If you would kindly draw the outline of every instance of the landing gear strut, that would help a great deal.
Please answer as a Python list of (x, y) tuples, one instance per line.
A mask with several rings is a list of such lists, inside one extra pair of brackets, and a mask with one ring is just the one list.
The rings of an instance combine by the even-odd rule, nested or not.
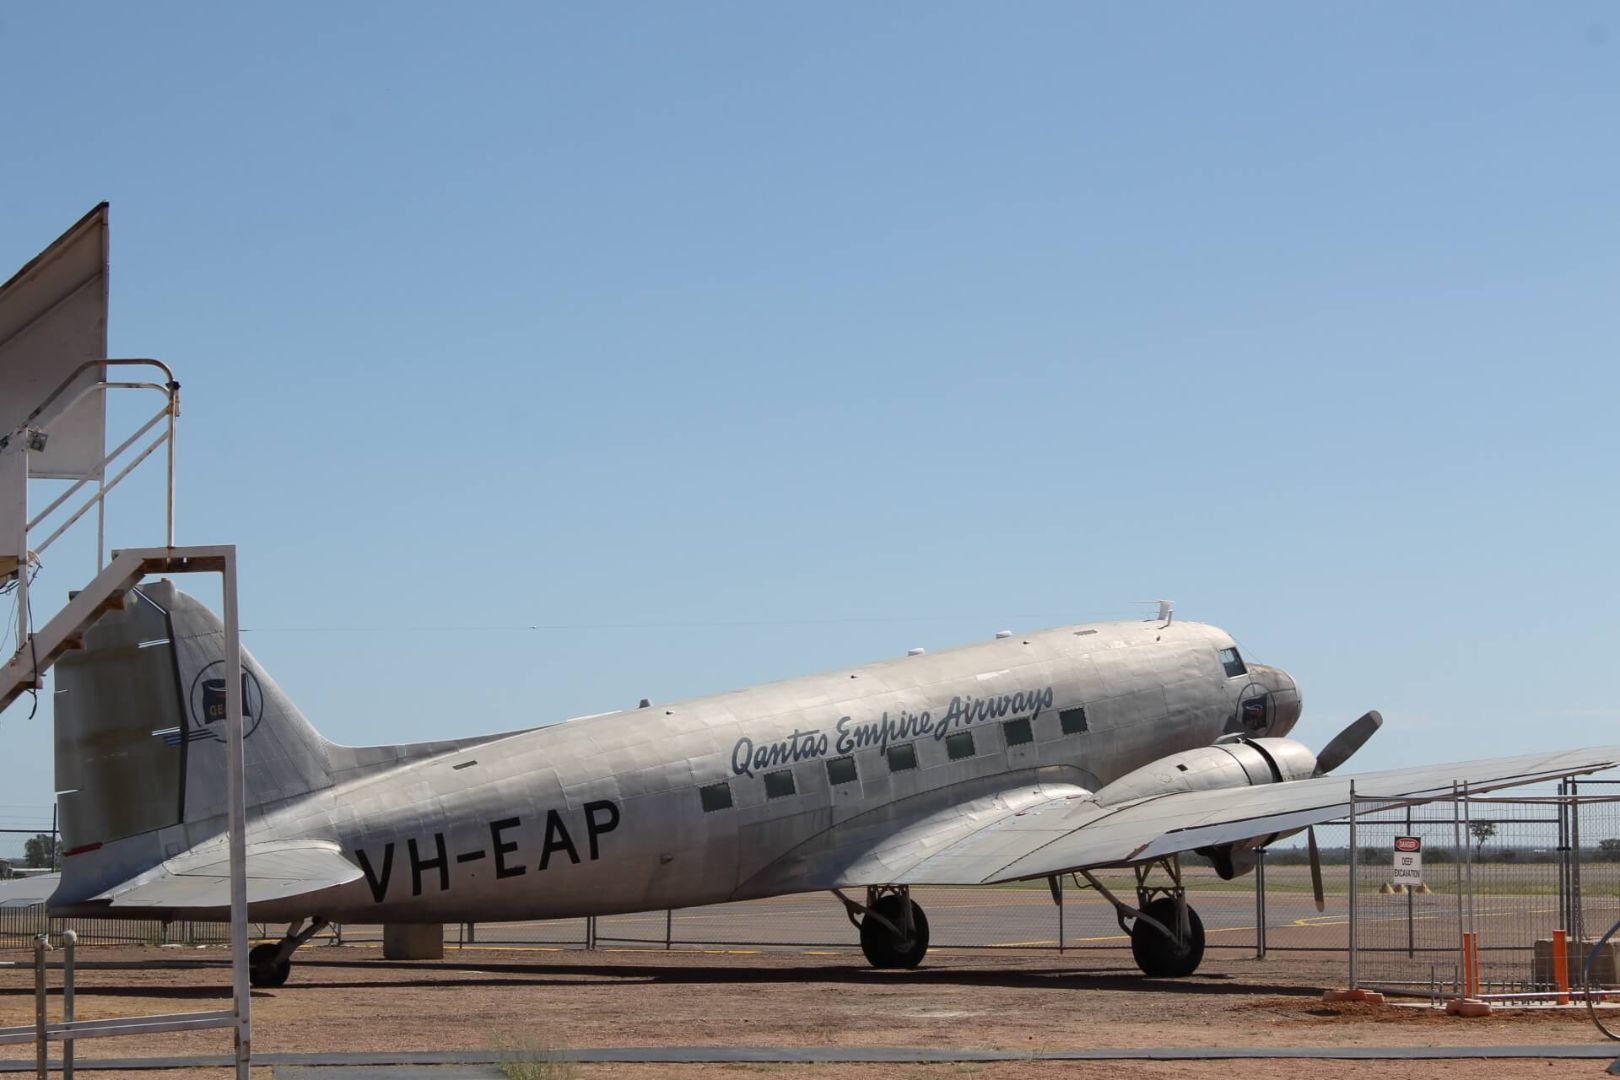
[[(1134, 867), (1137, 905), (1133, 908), (1114, 896), (1089, 872), (1081, 871), (1094, 888), (1114, 905), (1119, 925), (1130, 937), (1133, 956), (1139, 968), (1149, 977), (1178, 977), (1193, 974), (1200, 965), (1205, 947), (1205, 932), (1198, 913), (1187, 904), (1178, 856), (1172, 856)], [(1154, 882), (1154, 869), (1160, 869), (1169, 884)]]
[(283, 986), (290, 973), (291, 958), (296, 949), (329, 925), (326, 919), (317, 917), (311, 920), (307, 926), (300, 930), (300, 921), (289, 925), (286, 935), (278, 942), (261, 944), (251, 949), (248, 958), (250, 983), (252, 987), (269, 989)]
[(908, 886), (871, 886), (867, 888), (866, 904), (858, 904), (834, 889), (834, 893), (844, 904), (849, 918), (859, 931), (862, 951), (874, 968), (916, 968), (925, 956), (929, 942), (929, 930), (926, 916), (921, 906), (911, 899)]

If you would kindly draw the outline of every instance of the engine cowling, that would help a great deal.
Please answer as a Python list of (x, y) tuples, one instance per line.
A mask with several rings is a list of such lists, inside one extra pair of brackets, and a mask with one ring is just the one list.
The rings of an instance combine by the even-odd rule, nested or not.
[(1251, 786), (1309, 778), (1316, 773), (1316, 756), (1307, 746), (1288, 738), (1242, 738), (1164, 756), (1123, 776), (1096, 792), (1097, 803), (1107, 806), (1149, 796), (1225, 788)]
[[(1307, 746), (1288, 738), (1242, 738), (1169, 755), (1130, 772), (1097, 792), (1097, 802), (1105, 806), (1145, 797), (1183, 792), (1262, 785), (1308, 778), (1316, 774), (1316, 756)], [(1196, 850), (1209, 860), (1223, 881), (1251, 872), (1257, 863), (1253, 848), (1266, 838)]]

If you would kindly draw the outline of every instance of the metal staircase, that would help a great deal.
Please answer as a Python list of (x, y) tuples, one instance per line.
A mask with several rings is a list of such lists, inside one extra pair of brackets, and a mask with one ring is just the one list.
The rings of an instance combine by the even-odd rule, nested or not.
[[(126, 605), (129, 592), (149, 575), (207, 572), (220, 573), (223, 583), (223, 619), (225, 626), (227, 772), (231, 900), (233, 1000), (230, 1010), (76, 1021), (70, 1007), (60, 1024), (44, 1022), (44, 938), (38, 944), (39, 1012), (34, 1025), (0, 1029), (0, 1045), (30, 1041), (36, 1043), (36, 1072), (43, 1080), (48, 1069), (47, 1043), (61, 1042), (64, 1072), (71, 1077), (74, 1041), (87, 1038), (206, 1028), (233, 1028), (237, 1080), (250, 1080), (251, 1032), (248, 968), (245, 820), (240, 650), (235, 546), (177, 546), (174, 542), (174, 443), (179, 384), (161, 361), (143, 359), (93, 361), (93, 382), (83, 380), (91, 365), (82, 364), (12, 431), (0, 437), (0, 582), (17, 593), (16, 650), (0, 669), (0, 711), (26, 692), (42, 690), (44, 674), (64, 655), (83, 646), (85, 635), (103, 616)], [(71, 401), (113, 390), (156, 390), (164, 396), (163, 408), (108, 454), (102, 441), (102, 462), (29, 518), (30, 460), (50, 443), (54, 404), (66, 397)], [(105, 546), (107, 493), (167, 443), (166, 545), (118, 550), (101, 566)], [(96, 575), (41, 626), (34, 626), (29, 592), (39, 555), (93, 509), (97, 518)], [(108, 369), (120, 365), (149, 365), (162, 370), (164, 382), (109, 382)], [(88, 485), (93, 485), (81, 505), (68, 510), (71, 499)], [(154, 428), (159, 432), (149, 445), (127, 455)], [(29, 541), (63, 518), (36, 546)]]
[(230, 549), (222, 546), (202, 547), (132, 548), (115, 552), (110, 563), (81, 590), (73, 594), (66, 606), (44, 625), (27, 636), (18, 652), (0, 670), (0, 711), (28, 690), (42, 689), (42, 676), (63, 654), (83, 646), (83, 634), (106, 613), (124, 608), (128, 592), (148, 575), (199, 572), (223, 572)]

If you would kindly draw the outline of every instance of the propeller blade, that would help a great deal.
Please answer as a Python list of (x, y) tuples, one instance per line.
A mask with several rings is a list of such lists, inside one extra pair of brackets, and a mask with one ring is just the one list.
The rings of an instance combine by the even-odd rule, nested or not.
[(1325, 911), (1325, 899), (1322, 872), (1319, 851), (1314, 826), (1307, 828), (1308, 850), (1312, 887), (1316, 910), (1320, 913)]
[(1374, 710), (1366, 713), (1343, 730), (1328, 743), (1317, 756), (1316, 776), (1326, 775), (1341, 765), (1362, 747), (1365, 742), (1380, 728), (1383, 722), (1381, 714)]

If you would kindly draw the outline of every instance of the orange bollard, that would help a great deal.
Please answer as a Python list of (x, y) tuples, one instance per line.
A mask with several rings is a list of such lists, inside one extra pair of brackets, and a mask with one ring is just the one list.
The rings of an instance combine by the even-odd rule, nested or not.
[(1561, 1005), (1570, 1005), (1570, 998), (1567, 992), (1570, 988), (1568, 956), (1567, 931), (1556, 928), (1552, 933), (1552, 960), (1554, 972), (1554, 986), (1560, 992), (1556, 1002)]

